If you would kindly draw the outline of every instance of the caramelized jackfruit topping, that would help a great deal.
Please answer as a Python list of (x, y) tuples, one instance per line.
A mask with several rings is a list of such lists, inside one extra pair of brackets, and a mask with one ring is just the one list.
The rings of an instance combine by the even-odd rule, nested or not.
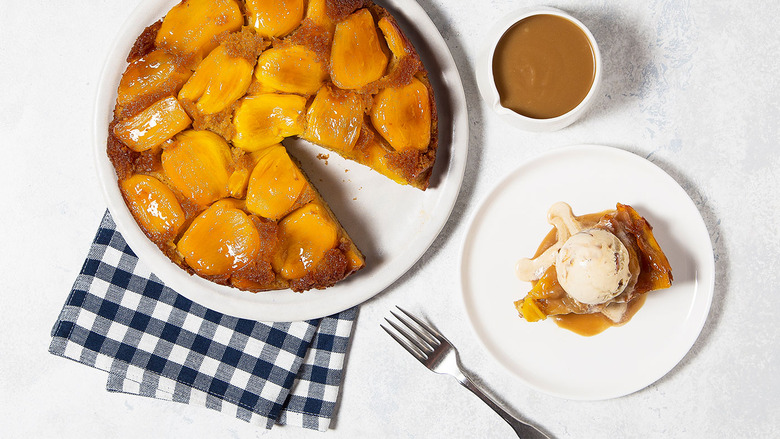
[(377, 130), (390, 144), (393, 148), (399, 151), (411, 148), (425, 151), (430, 143), (431, 129), (431, 114), (429, 92), (425, 85), (419, 80), (412, 78), (411, 83), (405, 86), (396, 88), (385, 88), (376, 95), (374, 107), (371, 112), (372, 123)]
[(320, 88), (327, 76), (324, 66), (317, 59), (317, 54), (301, 45), (291, 45), (270, 49), (262, 53), (258, 59), (255, 74), (256, 79), (267, 89), (287, 93), (306, 95), (312, 95)]
[(259, 216), (274, 220), (277, 220), (287, 214), (299, 198), (307, 184), (306, 179), (282, 146), (273, 146), (264, 150), (251, 175), (247, 191), (246, 206), (248, 211)]
[(636, 242), (641, 254), (641, 266), (640, 277), (635, 288), (649, 291), (668, 288), (672, 285), (673, 278), (670, 264), (666, 256), (652, 233), (652, 227), (646, 219), (630, 206), (618, 203), (616, 207), (617, 212), (616, 220), (623, 220), (631, 225), (629, 229), (636, 237)]
[(239, 29), (243, 24), (244, 20), (238, 4), (233, 0), (184, 0), (169, 11), (164, 18), (155, 40), (156, 47), (165, 49), (173, 53), (186, 55), (193, 54), (201, 57), (205, 55), (218, 45), (215, 37), (224, 32), (231, 32)]
[(246, 212), (246, 205), (245, 200), (238, 199), (232, 198), (223, 198), (213, 204), (224, 208), (228, 208), (235, 209)]
[(303, 114), (306, 103), (306, 98), (296, 95), (274, 94), (263, 94), (245, 97), (241, 102), (234, 115), (233, 123), (236, 133), (232, 140), (234, 145), (247, 151), (252, 152), (278, 143), (286, 137), (297, 135), (303, 132)]
[(207, 206), (213, 202), (228, 195), (229, 170), (231, 166), (231, 154), (229, 146), (220, 136), (209, 131), (200, 131), (188, 130), (174, 137), (173, 144), (164, 149), (162, 155), (162, 165), (166, 175), (171, 184), (185, 196), (201, 206)]
[(309, 203), (291, 213), (280, 222), (280, 227), (284, 242), (284, 249), (278, 257), (273, 260), (274, 269), (287, 279), (296, 279), (302, 277), (306, 272), (315, 268), (327, 251), (338, 246), (338, 227), (331, 219), (325, 208), (315, 203)]
[(123, 74), (117, 91), (118, 95), (116, 103), (118, 110), (147, 97), (159, 97), (166, 95), (175, 94), (191, 75), (191, 71), (179, 65), (171, 55), (161, 50), (156, 50), (130, 63)]
[(335, 23), (328, 15), (326, 11), (326, 0), (309, 0), (307, 5), (306, 18), (318, 26), (324, 29), (329, 33), (332, 34), (335, 27)]
[(185, 215), (173, 192), (162, 182), (151, 176), (136, 174), (120, 182), (120, 188), (130, 210), (144, 231), (156, 241), (163, 241), (174, 238), (185, 221)]
[(250, 87), (247, 93), (247, 96), (252, 96), (266, 94), (270, 94), (277, 93), (277, 90), (271, 88), (256, 80), (250, 84)]
[(337, 24), (334, 33), (331, 55), (331, 73), (333, 82), (342, 89), (357, 89), (381, 78), (384, 74), (389, 60), (383, 49), (372, 15), (367, 9), (361, 9)]
[(335, 89), (326, 85), (321, 88), (307, 111), (307, 120), (306, 129), (302, 136), (305, 139), (317, 144), (333, 149), (344, 151), (351, 151), (354, 147), (359, 136), (364, 114), (362, 100), (358, 95), (352, 92)]
[(379, 135), (372, 132), (369, 140), (362, 139), (358, 141), (363, 144), (361, 144), (359, 153), (361, 157), (361, 161), (369, 166), (376, 171), (386, 176), (392, 180), (400, 184), (409, 184), (409, 180), (399, 173), (391, 164), (388, 159), (389, 155), (393, 150), (379, 141)]
[(196, 218), (185, 232), (177, 245), (178, 251), (184, 256), (185, 262), (199, 274), (205, 276), (222, 276), (230, 274), (242, 268), (255, 259), (260, 247), (260, 238), (257, 229), (249, 216), (229, 203), (220, 202), (215, 203)]
[(197, 110), (202, 114), (212, 114), (222, 111), (245, 94), (251, 82), (253, 66), (250, 62), (243, 58), (230, 56), (225, 46), (220, 45), (209, 54), (198, 66), (194, 73), (179, 91), (178, 98), (183, 101), (188, 100), (196, 103)]
[(529, 322), (533, 322), (546, 319), (546, 315), (536, 304), (533, 299), (529, 297), (521, 301), (516, 302), (516, 306), (520, 314)]
[(175, 98), (171, 96), (156, 102), (136, 115), (120, 121), (113, 128), (113, 134), (133, 151), (140, 152), (147, 150), (164, 142), (186, 128), (191, 124), (191, 120), (182, 106)]
[(378, 22), (378, 26), (381, 31), (390, 50), (395, 57), (402, 58), (407, 55), (407, 48), (405, 40), (397, 26), (385, 17), (383, 17)]
[(278, 37), (286, 35), (297, 27), (303, 19), (304, 13), (304, 0), (246, 0), (247, 17), (249, 24), (254, 27), (258, 34), (265, 38)]
[(350, 249), (346, 251), (346, 256), (348, 261), (348, 265), (350, 272), (359, 269), (365, 265), (365, 260), (362, 254), (359, 254), (356, 250)]
[[(532, 283), (532, 287), (525, 298), (515, 302), (515, 307), (520, 315), (524, 317), (527, 321), (532, 322), (546, 319), (547, 313), (535, 302), (538, 300), (547, 300), (557, 295), (561, 295), (565, 296), (561, 288), (557, 281), (557, 272), (554, 266), (550, 266), (544, 273), (541, 278)], [(551, 301), (548, 303), (554, 303), (557, 301)]]
[(234, 168), (229, 178), (228, 185), (228, 190), (231, 197), (238, 199), (243, 199), (246, 195), (246, 191), (251, 174), (257, 162), (262, 155), (263, 150), (251, 153), (246, 153), (240, 149), (232, 149)]

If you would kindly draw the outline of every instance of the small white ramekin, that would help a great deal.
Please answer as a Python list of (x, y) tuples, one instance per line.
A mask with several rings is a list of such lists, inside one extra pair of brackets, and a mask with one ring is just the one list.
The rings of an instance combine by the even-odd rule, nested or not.
[[(550, 7), (539, 6), (519, 10), (504, 17), (492, 27), (486, 39), (484, 47), (477, 61), (476, 76), (478, 87), (483, 98), (493, 110), (505, 121), (511, 125), (527, 131), (540, 132), (547, 132), (559, 130), (571, 124), (584, 114), (594, 100), (601, 83), (602, 67), (601, 56), (596, 40), (587, 27), (578, 20), (562, 10)], [(575, 108), (560, 116), (552, 118), (540, 119), (524, 116), (501, 105), (499, 95), (493, 75), (493, 59), (496, 47), (500, 39), (510, 28), (521, 20), (535, 15), (555, 15), (565, 18), (581, 29), (588, 39), (593, 50), (595, 70), (593, 83), (587, 95)]]

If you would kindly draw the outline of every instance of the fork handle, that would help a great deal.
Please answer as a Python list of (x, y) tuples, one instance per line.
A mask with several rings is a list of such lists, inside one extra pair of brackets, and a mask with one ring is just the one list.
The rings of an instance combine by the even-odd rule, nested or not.
[(477, 396), (503, 418), (512, 428), (520, 438), (539, 439), (549, 439), (547, 435), (542, 432), (535, 427), (520, 420), (506, 411), (502, 405), (489, 396), (465, 374), (460, 374), (460, 376), (456, 376), (459, 382)]

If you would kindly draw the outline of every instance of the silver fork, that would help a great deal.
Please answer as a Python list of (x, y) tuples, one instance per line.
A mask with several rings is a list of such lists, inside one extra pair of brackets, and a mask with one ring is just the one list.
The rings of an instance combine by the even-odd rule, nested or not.
[(384, 319), (398, 334), (392, 331), (382, 324), (379, 325), (413, 356), (429, 369), (440, 374), (447, 374), (453, 376), (465, 387), (476, 395), (503, 418), (513, 429), (520, 438), (549, 438), (547, 435), (534, 426), (513, 416), (499, 403), (486, 394), (472, 380), (463, 369), (456, 348), (441, 334), (429, 325), (401, 308), (397, 307), (404, 315), (400, 315), (392, 311), (389, 312), (407, 328), (405, 329), (388, 318)]

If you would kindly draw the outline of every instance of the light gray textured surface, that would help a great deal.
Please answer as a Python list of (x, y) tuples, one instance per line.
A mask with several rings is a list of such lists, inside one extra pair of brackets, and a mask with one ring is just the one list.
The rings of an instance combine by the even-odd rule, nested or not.
[[(505, 13), (534, 3), (505, 1), (419, 0), (443, 34), (461, 71), (470, 112), (470, 155), (462, 191), (447, 227), (415, 267), (391, 287), (362, 306), (352, 344), (338, 416), (333, 429), (325, 434), (292, 428), (263, 430), (211, 411), (104, 391), (105, 374), (47, 354), (50, 328), (79, 269), (105, 207), (96, 181), (91, 154), (91, 123), (96, 83), (114, 33), (139, 1), (46, 2), (37, 0), (0, 4), (0, 138), (2, 142), (0, 181), (6, 200), (1, 218), (0, 259), (4, 282), (0, 328), (0, 435), (4, 437), (368, 437), (510, 437), (508, 426), (452, 379), (429, 373), (389, 340), (377, 325), (395, 303), (427, 316), (460, 348), (463, 361), (501, 399), (548, 429), (556, 438), (627, 437), (776, 437), (780, 432), (778, 342), (780, 215), (780, 156), (778, 152), (780, 93), (775, 83), (780, 74), (780, 43), (775, 22), (780, 13), (780, 3), (769, 1), (742, 3), (725, 0), (647, 1), (558, 1), (547, 4), (566, 10), (588, 25), (599, 42), (606, 67), (602, 95), (582, 121), (555, 134), (528, 134), (503, 124), (479, 99), (472, 70), (486, 27)], [(709, 229), (716, 260), (715, 296), (709, 319), (691, 352), (667, 376), (648, 388), (620, 399), (598, 402), (565, 401), (529, 390), (487, 356), (469, 326), (459, 296), (456, 267), (466, 220), (493, 185), (525, 159), (554, 147), (578, 143), (597, 143), (624, 148), (647, 158), (671, 174), (695, 201)]]

